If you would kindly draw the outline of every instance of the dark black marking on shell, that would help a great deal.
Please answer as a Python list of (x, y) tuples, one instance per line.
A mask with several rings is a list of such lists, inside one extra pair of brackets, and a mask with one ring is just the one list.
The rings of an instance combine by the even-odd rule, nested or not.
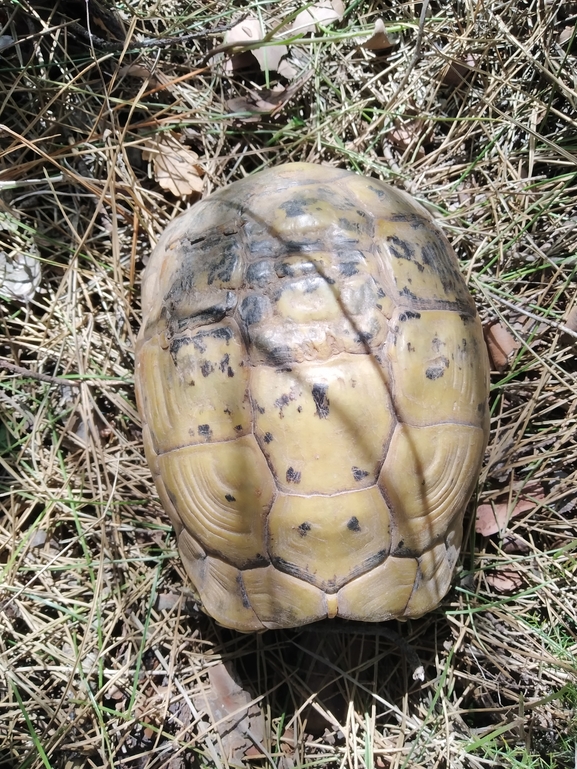
[(361, 223), (352, 222), (345, 217), (339, 217), (338, 222), (339, 226), (344, 230), (351, 232), (358, 233), (361, 228)]
[(442, 234), (430, 224), (426, 226), (427, 234), (427, 239), (421, 250), (421, 259), (423, 264), (431, 270), (438, 278), (446, 294), (455, 294), (457, 303), (460, 305), (459, 309), (464, 309), (474, 314), (474, 304), (464, 282), (452, 253), (450, 246)]
[(324, 384), (314, 384), (312, 388), (312, 395), (316, 409), (316, 415), (321, 419), (328, 418), (330, 402), (328, 398), (328, 385)]
[(352, 516), (347, 523), (347, 529), (351, 531), (357, 532), (361, 530), (361, 527), (358, 519), (356, 516)]
[(369, 475), (369, 472), (358, 467), (354, 466), (351, 469), (355, 481), (360, 481)]
[[(404, 259), (413, 262), (415, 261), (415, 249), (413, 245), (407, 241), (395, 235), (387, 237), (388, 246), (391, 253), (396, 259)], [(417, 268), (422, 272), (424, 269), (423, 265), (416, 262)]]
[(221, 258), (212, 264), (208, 272), (207, 283), (211, 285), (217, 280), (225, 284), (230, 282), (236, 267), (238, 266), (240, 256), (239, 253), (239, 244), (236, 239), (233, 240), (222, 238), (218, 247), (221, 253)]
[[(231, 291), (227, 291), (223, 299), (211, 305), (203, 307), (197, 310), (193, 310), (194, 304), (191, 297), (184, 292), (167, 301), (163, 313), (169, 325), (169, 332), (173, 335), (182, 330), (188, 328), (217, 323), (223, 319), (235, 309), (237, 301), (236, 295)], [(189, 308), (188, 313), (183, 314), (183, 308)]]
[(446, 346), (444, 342), (437, 336), (435, 335), (431, 341), (431, 345), (433, 349), (436, 353), (438, 353), (442, 347)]
[(446, 357), (442, 357), (438, 359), (439, 362), (434, 365), (428, 367), (425, 372), (426, 378), (433, 381), (440, 378), (444, 375), (445, 371), (449, 366), (449, 361)]
[(252, 325), (261, 321), (268, 309), (269, 304), (266, 298), (257, 294), (250, 294), (242, 300), (239, 310), (240, 316), (244, 323), (248, 326)]
[(251, 605), (248, 597), (242, 576), (242, 572), (239, 572), (236, 577), (236, 581), (238, 586), (241, 597), (242, 603), (243, 608), (247, 609), (251, 609)]
[(277, 261), (275, 265), (275, 270), (276, 274), (279, 278), (292, 277), (296, 277), (313, 274), (319, 274), (319, 268), (312, 260), (301, 260), (295, 262)]
[(271, 559), (272, 564), (280, 571), (296, 577), (319, 587), (328, 594), (336, 593), (342, 586), (355, 577), (367, 572), (371, 570), (383, 562), (389, 553), (385, 550), (381, 550), (365, 560), (361, 563), (347, 575), (343, 575), (340, 579), (335, 578), (324, 580), (319, 580), (316, 576), (308, 570), (279, 557), (275, 557)]
[(273, 436), (270, 432), (266, 432), (263, 437), (264, 442), (267, 444), (269, 444), (272, 440), (273, 442)]
[(274, 271), (270, 259), (262, 259), (249, 265), (246, 271), (246, 281), (248, 285), (263, 287), (272, 281), (274, 277)]
[(198, 428), (198, 434), (204, 437), (208, 440), (209, 440), (212, 435), (212, 431), (209, 425), (207, 424), (201, 424), (203, 425), (198, 425), (197, 430)]
[(302, 522), (298, 527), (299, 534), (303, 537), (307, 535), (307, 534), (311, 529), (312, 528), (311, 524), (307, 522)]
[(418, 300), (417, 296), (406, 286), (405, 286), (399, 291), (399, 295), (407, 298), (413, 301), (417, 302)]
[(399, 314), (399, 321), (405, 322), (406, 320), (420, 319), (421, 315), (420, 313), (415, 311), (408, 310)]
[(288, 254), (309, 253), (317, 252), (323, 250), (324, 242), (319, 238), (315, 238), (304, 235), (300, 240), (288, 240), (284, 242), (285, 249)]
[(273, 348), (267, 348), (261, 351), (266, 355), (267, 363), (272, 366), (283, 366), (293, 361), (293, 349), (287, 345), (288, 346), (277, 346)]
[(287, 218), (293, 218), (307, 214), (307, 207), (316, 202), (316, 198), (308, 198), (303, 196), (293, 195), (291, 199), (280, 205), (279, 208), (285, 212)]
[(205, 340), (209, 338), (217, 339), (223, 341), (228, 345), (234, 334), (230, 327), (227, 326), (199, 332), (192, 336), (180, 336), (172, 339), (170, 343), (170, 353), (175, 365), (177, 362), (177, 356), (181, 348), (189, 345), (193, 345), (195, 351), (201, 354), (205, 352), (207, 348)]
[(292, 467), (289, 467), (286, 472), (286, 479), (287, 483), (293, 483), (298, 484), (301, 480), (301, 472), (296, 470)]
[(357, 264), (354, 262), (343, 262), (339, 264), (339, 270), (340, 274), (346, 277), (350, 277), (358, 273)]
[(226, 495), (225, 493), (225, 499), (230, 502), (235, 502), (236, 500), (236, 498), (231, 494), (227, 493)]
[(203, 377), (208, 377), (214, 370), (214, 366), (209, 362), (211, 361), (203, 360), (200, 366), (200, 370)]
[(284, 393), (274, 401), (274, 405), (279, 409), (281, 419), (284, 416), (283, 411), (284, 407), (288, 405), (292, 399), (289, 394)]
[(405, 222), (410, 224), (413, 229), (418, 229), (430, 223), (426, 217), (415, 213), (396, 213), (388, 217), (391, 222)]
[(316, 276), (305, 279), (303, 288), (304, 289), (303, 293), (308, 294), (313, 293), (318, 290), (321, 285), (321, 280)]

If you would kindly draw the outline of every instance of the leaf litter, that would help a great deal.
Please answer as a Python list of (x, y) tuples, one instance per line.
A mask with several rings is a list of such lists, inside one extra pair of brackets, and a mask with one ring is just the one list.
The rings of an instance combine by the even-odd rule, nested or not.
[(200, 194), (203, 188), (203, 180), (204, 170), (198, 162), (199, 158), (197, 153), (183, 145), (178, 137), (172, 133), (163, 132), (145, 140), (142, 152), (144, 160), (151, 161), (155, 178), (161, 187), (178, 197), (187, 197)]

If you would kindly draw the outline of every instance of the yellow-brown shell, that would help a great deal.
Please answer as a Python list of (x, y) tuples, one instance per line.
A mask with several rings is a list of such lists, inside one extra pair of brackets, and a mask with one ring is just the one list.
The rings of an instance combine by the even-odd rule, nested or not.
[(335, 168), (299, 163), (269, 169), (222, 189), (174, 220), (162, 235), (142, 279), (143, 326), (137, 344), (136, 383), (147, 457), (162, 501), (175, 527), (182, 559), (207, 612), (224, 625), (243, 631), (295, 626), (332, 616), (368, 621), (419, 616), (435, 607), (448, 590), (461, 544), (463, 514), (478, 476), (488, 432), (488, 364), (480, 323), (449, 243), (419, 204), (384, 183)]

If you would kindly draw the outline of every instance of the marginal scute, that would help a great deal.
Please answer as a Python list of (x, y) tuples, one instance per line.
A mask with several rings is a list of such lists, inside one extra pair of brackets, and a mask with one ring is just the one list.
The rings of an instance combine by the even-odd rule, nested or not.
[(474, 425), (485, 428), (489, 412), (479, 413), (475, 406), (485, 399), (488, 386), (487, 376), (479, 374), (480, 363), (488, 369), (487, 354), (479, 319), (439, 310), (414, 312), (399, 310), (393, 317), (391, 324), (395, 329), (384, 350), (384, 357), (389, 361), (397, 416), (400, 420), (416, 426), (424, 426), (446, 421)]
[(394, 433), (379, 478), (379, 485), (391, 507), (393, 539), (392, 553), (420, 555), (433, 543), (444, 537), (456, 518), (462, 516), (477, 479), (485, 444), (485, 435), (482, 429), (466, 425), (445, 423), (426, 427), (416, 427), (399, 423)]
[(316, 587), (292, 576), (279, 571), (271, 565), (265, 568), (250, 569), (242, 572), (242, 578), (247, 599), (259, 620), (266, 627), (271, 629), (304, 625), (327, 616), (326, 598), (324, 593)]
[(448, 590), (461, 545), (463, 514), (477, 477), (488, 434), (488, 361), (478, 317), (451, 247), (426, 210), (405, 193), (379, 181), (332, 167), (298, 163), (270, 168), (220, 190), (176, 218), (161, 235), (142, 279), (143, 326), (137, 341), (135, 383), (146, 455), (162, 502), (175, 526), (181, 557), (206, 611), (222, 624), (244, 632), (295, 626), (337, 616), (366, 622), (420, 615), (436, 606)]
[(264, 630), (265, 626), (258, 618), (247, 600), (240, 570), (216, 558), (204, 555), (192, 536), (185, 529), (180, 536), (178, 542), (184, 565), (197, 591), (204, 608), (217, 622), (230, 628), (245, 632)]
[(384, 621), (403, 616), (414, 586), (418, 567), (417, 560), (413, 558), (398, 558), (390, 555), (384, 562), (365, 574), (353, 580), (340, 589), (338, 593), (339, 616), (349, 620), (372, 621)]
[(390, 521), (388, 509), (378, 489), (374, 486), (361, 491), (350, 492), (334, 496), (298, 496), (278, 495), (268, 517), (269, 552), (272, 560), (278, 569), (307, 581), (330, 593), (336, 592), (343, 584), (356, 576), (372, 569), (384, 560), (390, 549)]
[(239, 567), (266, 562), (266, 545), (264, 540), (265, 520), (275, 495), (275, 486), (263, 456), (251, 435), (212, 445), (197, 445), (169, 452), (159, 457), (161, 472), (167, 491), (185, 527), (192, 532), (207, 552), (217, 555)]
[(447, 548), (445, 542), (441, 542), (434, 547), (424, 553), (418, 560), (418, 570), (414, 589), (405, 611), (406, 616), (413, 618), (420, 617), (438, 605), (449, 589), (454, 570), (455, 562), (447, 557)]
[(382, 266), (386, 291), (397, 303), (416, 309), (450, 309), (474, 315), (475, 309), (472, 299), (460, 274), (457, 259), (445, 236), (432, 223), (427, 216), (411, 214), (402, 219), (392, 214), (377, 221), (375, 236), (377, 255)]

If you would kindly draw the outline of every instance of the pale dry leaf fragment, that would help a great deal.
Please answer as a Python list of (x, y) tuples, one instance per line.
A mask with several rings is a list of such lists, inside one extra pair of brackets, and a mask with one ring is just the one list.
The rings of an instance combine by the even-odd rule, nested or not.
[(291, 28), (291, 32), (295, 33), (304, 34), (311, 32), (315, 32), (317, 25), (327, 26), (343, 18), (345, 9), (342, 0), (319, 0), (319, 2), (315, 3), (302, 11), (296, 16)]
[(253, 50), (252, 52), (257, 60), (262, 71), (274, 71), (289, 79), (295, 76), (296, 70), (287, 59), (288, 53), (288, 48), (283, 45), (268, 45)]
[[(234, 53), (226, 62), (225, 71), (230, 74), (234, 71), (245, 69), (250, 66), (250, 57), (253, 55), (262, 71), (274, 71), (288, 78), (292, 78), (297, 72), (287, 59), (288, 51), (287, 46), (280, 44), (256, 46), (247, 52)], [(244, 45), (257, 43), (265, 37), (265, 30), (260, 20), (255, 17), (248, 17), (225, 33), (224, 40), (224, 45)]]
[(565, 26), (561, 31), (558, 36), (558, 44), (562, 46), (571, 41), (576, 35), (576, 31), (574, 26)]
[(209, 668), (209, 689), (193, 696), (194, 704), (199, 711), (204, 711), (211, 720), (219, 735), (228, 760), (241, 761), (252, 747), (260, 748), (264, 743), (265, 731), (264, 717), (259, 703), (253, 703), (250, 693), (243, 688), (236, 678), (229, 664), (219, 663)]
[(176, 196), (183, 197), (200, 194), (203, 188), (202, 176), (204, 171), (197, 161), (199, 157), (197, 153), (181, 144), (177, 136), (171, 133), (161, 133), (147, 140), (143, 152), (143, 158), (152, 162), (154, 175), (161, 187), (171, 192)]
[[(265, 33), (261, 22), (258, 18), (249, 16), (226, 32), (224, 36), (224, 45), (245, 44), (255, 43), (263, 38)], [(239, 53), (234, 53), (226, 60), (225, 67), (225, 72), (229, 74), (249, 67), (254, 51)]]
[(0, 211), (0, 296), (25, 302), (31, 301), (40, 285), (41, 279), (41, 270), (40, 253), (29, 230), (23, 226), (17, 217), (8, 211)]
[(503, 373), (508, 367), (511, 359), (521, 346), (519, 341), (515, 338), (505, 326), (498, 322), (492, 324), (484, 329), (485, 339), (487, 346), (493, 369)]
[(378, 51), (390, 48), (397, 44), (396, 37), (388, 34), (383, 20), (379, 18), (375, 23), (374, 30), (371, 36), (361, 44), (361, 47), (366, 48), (365, 49)]
[[(415, 145), (419, 139), (420, 130), (419, 121), (412, 121), (392, 130), (387, 135), (392, 144), (398, 149), (403, 152), (413, 145)], [(416, 150), (416, 158), (421, 159), (426, 155), (425, 150), (421, 143)]]

